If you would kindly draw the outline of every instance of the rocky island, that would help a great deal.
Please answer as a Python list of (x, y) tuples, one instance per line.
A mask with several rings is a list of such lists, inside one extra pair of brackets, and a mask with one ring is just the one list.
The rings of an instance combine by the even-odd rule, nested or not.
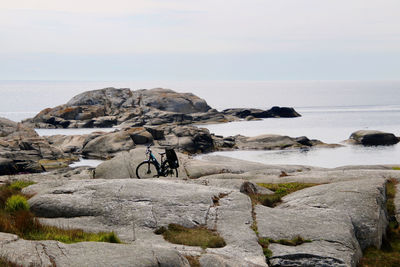
[[(268, 110), (232, 108), (221, 112), (211, 108), (205, 101), (192, 94), (183, 94), (164, 89), (138, 90), (106, 88), (79, 94), (63, 105), (43, 110), (33, 118), (17, 123), (4, 119), (0, 119), (0, 206), (6, 215), (0, 218), (0, 260), (11, 266), (246, 266), (357, 266), (365, 251), (374, 246), (377, 250), (387, 243), (389, 230), (400, 220), (399, 166), (348, 166), (332, 169), (298, 165), (268, 165), (218, 156), (205, 155), (200, 159), (191, 155), (221, 150), (248, 149), (276, 150), (289, 149), (303, 149), (340, 146), (302, 137), (292, 137), (266, 134), (258, 137), (234, 136), (216, 136), (198, 124), (280, 117), (300, 117), (294, 109), (274, 107)], [(9, 196), (14, 184), (23, 181), (29, 184), (18, 192), (28, 198), (27, 204), (35, 219), (31, 222), (64, 229), (80, 229), (87, 233), (112, 232), (120, 239), (119, 244), (104, 242), (69, 242), (28, 238), (8, 225), (5, 218), (18, 218), (17, 214), (7, 211)], [(163, 148), (176, 148), (180, 162), (179, 177), (165, 177), (136, 180), (135, 168), (144, 159), (145, 145), (154, 143), (154, 152), (161, 152)], [(32, 128), (97, 128), (116, 127), (113, 132), (95, 132), (85, 135), (57, 135), (42, 138)], [(178, 241), (172, 238), (178, 231), (189, 231), (195, 229), (209, 231), (220, 240), (213, 244), (190, 244), (186, 239)], [(95, 168), (87, 167), (70, 168), (67, 164), (82, 156), (87, 158), (108, 159)], [(375, 136), (373, 140), (397, 143), (399, 138), (384, 134), (383, 140)], [(360, 136), (368, 134), (359, 132), (351, 137), (352, 142), (367, 145)]]

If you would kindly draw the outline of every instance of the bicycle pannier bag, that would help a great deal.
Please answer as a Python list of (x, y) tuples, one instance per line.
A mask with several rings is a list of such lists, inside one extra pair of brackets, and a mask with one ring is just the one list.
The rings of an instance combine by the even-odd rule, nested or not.
[(174, 150), (175, 149), (165, 149), (167, 160), (170, 167), (170, 168), (174, 169), (179, 167), (179, 163), (178, 158)]

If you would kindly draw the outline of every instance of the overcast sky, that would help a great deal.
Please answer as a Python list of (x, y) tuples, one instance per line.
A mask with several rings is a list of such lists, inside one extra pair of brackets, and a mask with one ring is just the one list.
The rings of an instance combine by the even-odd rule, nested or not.
[(379, 80), (400, 80), (400, 0), (205, 0), (199, 1), (181, 0), (0, 0), (0, 79), (103, 80), (161, 80)]

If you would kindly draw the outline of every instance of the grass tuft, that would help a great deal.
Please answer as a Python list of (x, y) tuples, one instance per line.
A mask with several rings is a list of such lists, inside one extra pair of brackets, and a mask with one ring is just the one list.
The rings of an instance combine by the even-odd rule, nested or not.
[[(18, 183), (0, 187), (0, 232), (10, 233), (15, 234), (24, 239), (31, 240), (55, 240), (66, 243), (72, 243), (86, 241), (90, 241), (116, 243), (121, 243), (118, 237), (113, 232), (109, 233), (104, 232), (96, 233), (87, 233), (80, 229), (62, 229), (52, 226), (42, 225), (32, 212), (29, 211), (29, 206), (27, 201), (27, 197), (22, 194), (19, 190), (32, 183)], [(0, 258), (0, 267), (2, 262)]]
[(7, 199), (5, 206), (5, 210), (8, 212), (27, 211), (29, 210), (29, 205), (26, 198), (24, 196), (20, 195), (13, 195)]
[(176, 224), (169, 224), (167, 229), (162, 227), (156, 230), (155, 233), (162, 234), (165, 240), (175, 244), (180, 244), (190, 246), (198, 246), (204, 248), (217, 248), (224, 247), (226, 244), (223, 238), (219, 234), (214, 231), (207, 229), (203, 227), (191, 228), (187, 228), (183, 226)]
[(289, 194), (299, 190), (314, 186), (319, 184), (309, 183), (287, 183), (273, 184), (259, 183), (258, 185), (266, 188), (269, 189), (275, 193), (273, 194), (268, 195), (256, 194), (250, 194), (249, 196), (254, 204), (259, 204), (270, 207), (274, 207), (281, 202), (281, 198)]
[(20, 181), (16, 181), (12, 183), (8, 186), (11, 190), (15, 190), (20, 191), (24, 188), (33, 184), (35, 184), (35, 182), (30, 181), (18, 180)]
[(199, 256), (185, 256), (185, 257), (188, 261), (191, 267), (199, 267), (201, 266), (199, 260)]
[(258, 242), (262, 248), (264, 254), (266, 258), (268, 258), (272, 257), (272, 251), (268, 248), (270, 244), (269, 240), (271, 239), (267, 238), (260, 238), (259, 237)]

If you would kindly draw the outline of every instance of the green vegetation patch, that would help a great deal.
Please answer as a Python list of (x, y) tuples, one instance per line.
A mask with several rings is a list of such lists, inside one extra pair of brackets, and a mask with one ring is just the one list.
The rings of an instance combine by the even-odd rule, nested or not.
[(258, 185), (269, 189), (274, 192), (274, 194), (268, 195), (257, 194), (253, 194), (249, 195), (252, 201), (257, 204), (261, 204), (265, 206), (271, 207), (275, 207), (279, 203), (281, 202), (281, 198), (287, 195), (296, 191), (301, 190), (313, 186), (320, 185), (313, 183), (299, 183), (296, 182), (292, 183), (282, 183), (278, 184), (260, 183)]
[(262, 248), (264, 254), (266, 258), (268, 258), (272, 257), (272, 251), (268, 248), (270, 243), (269, 240), (271, 239), (267, 238), (260, 238), (259, 237), (258, 242)]
[(16, 181), (12, 183), (8, 186), (10, 189), (20, 191), (24, 188), (29, 186), (33, 184), (35, 184), (35, 182), (30, 181), (18, 180), (20, 181)]
[(217, 248), (224, 247), (226, 244), (223, 238), (216, 232), (203, 227), (189, 228), (176, 224), (169, 224), (168, 228), (162, 227), (156, 230), (155, 233), (163, 235), (164, 239), (172, 243), (176, 244), (180, 244), (190, 246), (198, 246), (204, 249), (207, 248)]
[(29, 211), (29, 206), (27, 200), (28, 196), (23, 195), (20, 191), (22, 188), (33, 183), (24, 182), (26, 183), (14, 183), (10, 185), (5, 185), (0, 187), (0, 232), (10, 233), (15, 234), (24, 239), (31, 240), (55, 240), (66, 243), (71, 243), (87, 241), (105, 242), (114, 243), (121, 243), (118, 237), (113, 232), (109, 233), (104, 232), (96, 233), (87, 233), (80, 229), (62, 229), (52, 226), (42, 225), (32, 212)]
[(400, 167), (398, 166), (396, 166), (391, 168), (394, 170), (400, 170)]
[(8, 212), (27, 211), (29, 210), (29, 205), (25, 196), (21, 195), (12, 195), (12, 196), (8, 198), (6, 202), (5, 209)]
[(396, 184), (398, 183), (396, 179), (390, 179), (386, 185), (386, 195), (387, 199), (386, 206), (388, 212), (389, 218), (389, 225), (387, 229), (386, 235), (386, 239), (384, 239), (381, 249), (377, 249), (376, 247), (369, 247), (364, 250), (363, 256), (359, 262), (358, 267), (389, 267), (400, 266), (400, 229), (399, 224), (394, 216), (395, 214), (394, 198), (396, 193)]

